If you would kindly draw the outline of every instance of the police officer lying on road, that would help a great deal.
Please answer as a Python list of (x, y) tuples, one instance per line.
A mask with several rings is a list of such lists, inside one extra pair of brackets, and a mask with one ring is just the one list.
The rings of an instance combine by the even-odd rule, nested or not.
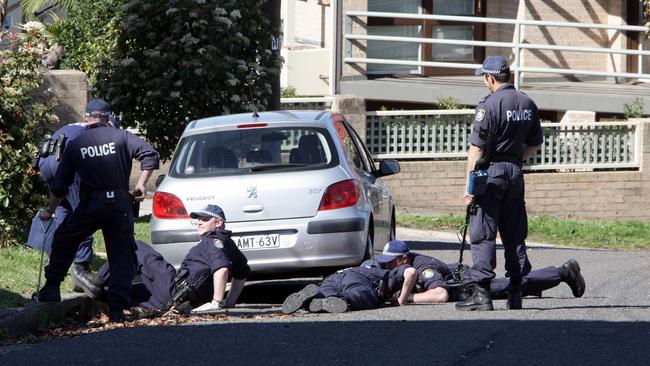
[(300, 291), (290, 295), (286, 298), (282, 306), (282, 313), (289, 314), (305, 307), (311, 312), (318, 312), (341, 313), (350, 310), (362, 310), (378, 308), (388, 301), (397, 297), (398, 305), (406, 305), (409, 294), (415, 283), (415, 269), (407, 265), (398, 266), (390, 270), (378, 268), (367, 261), (361, 266), (344, 269), (325, 278), (320, 285), (310, 284)]
[[(197, 220), (197, 230), (200, 237), (199, 243), (191, 249), (185, 257), (178, 272), (152, 248), (143, 242), (137, 241), (137, 266), (144, 289), (140, 288), (134, 299), (132, 311), (137, 317), (158, 315), (167, 310), (173, 309), (181, 313), (188, 313), (194, 305), (202, 305), (191, 311), (195, 313), (205, 313), (234, 306), (245, 284), (246, 278), (251, 274), (246, 258), (231, 238), (231, 232), (225, 229), (225, 214), (218, 205), (210, 204), (201, 210), (191, 213), (190, 217)], [(86, 290), (98, 297), (109, 278), (109, 264), (105, 264), (99, 270), (94, 279), (87, 278), (84, 283), (92, 282), (92, 286)], [(225, 290), (229, 277), (232, 277), (231, 287), (225, 300)], [(204, 304), (206, 297), (212, 300)]]
[[(406, 244), (400, 241), (392, 241), (384, 246), (384, 253), (378, 261), (384, 269), (392, 269), (405, 264), (412, 266), (416, 269), (416, 284), (413, 292), (409, 298), (409, 302), (418, 303), (435, 303), (466, 300), (470, 293), (465, 286), (447, 286), (446, 281), (452, 279), (452, 271), (457, 267), (457, 263), (447, 264), (433, 257), (411, 252)], [(578, 262), (572, 259), (557, 267), (548, 267), (532, 271), (522, 278), (522, 296), (541, 296), (542, 292), (557, 286), (562, 282), (566, 283), (571, 289), (574, 296), (580, 298), (585, 292), (585, 281), (581, 274)], [(506, 299), (510, 282), (508, 278), (493, 278), (490, 283), (491, 299)], [(463, 270), (466, 275), (469, 271), (469, 267), (463, 264)]]
[(471, 295), (467, 300), (456, 303), (456, 310), (493, 310), (490, 294), (490, 282), (495, 277), (497, 228), (502, 239), (505, 252), (505, 263), (506, 275), (510, 280), (507, 306), (510, 310), (522, 308), (521, 291), (522, 278), (532, 269), (526, 254), (527, 219), (524, 198), (524, 180), (522, 164), (540, 148), (543, 138), (537, 106), (527, 95), (518, 91), (509, 83), (510, 71), (506, 60), (499, 56), (491, 56), (486, 58), (481, 68), (476, 70), (476, 75), (481, 75), (491, 94), (481, 100), (477, 108), (471, 134), (467, 165), (468, 174), (475, 169), (480, 159), (486, 162), (488, 177), (485, 193), (474, 197), (466, 191), (464, 196), (465, 204), (476, 204), (477, 211), (470, 219), (470, 236), (473, 265), (471, 269), (471, 279), (475, 284)]
[(145, 186), (153, 170), (159, 167), (158, 153), (153, 147), (127, 131), (114, 129), (109, 122), (110, 107), (104, 101), (93, 101), (89, 112), (86, 127), (76, 138), (68, 143), (50, 188), (49, 206), (40, 213), (41, 220), (49, 221), (77, 174), (80, 180), (80, 203), (57, 229), (54, 234), (50, 261), (45, 270), (46, 284), (38, 293), (38, 300), (42, 302), (57, 302), (61, 300), (60, 286), (82, 241), (97, 230), (102, 228), (112, 275), (109, 280), (107, 301), (110, 309), (109, 317), (111, 321), (124, 321), (123, 309), (128, 307), (131, 294), (131, 284), (135, 271), (135, 243), (133, 233), (132, 199), (128, 191), (132, 159), (140, 160), (142, 171), (135, 188), (140, 194), (135, 199), (142, 201), (146, 193)]

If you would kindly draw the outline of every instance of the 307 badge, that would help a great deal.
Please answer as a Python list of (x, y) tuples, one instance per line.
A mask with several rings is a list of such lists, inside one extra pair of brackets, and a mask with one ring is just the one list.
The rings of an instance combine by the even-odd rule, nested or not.
[(476, 113), (475, 119), (480, 122), (481, 121), (484, 119), (486, 112), (484, 109), (478, 109)]
[(423, 278), (428, 279), (433, 277), (434, 273), (435, 272), (431, 269), (425, 269), (422, 273)]
[(217, 248), (222, 249), (223, 249), (224, 245), (223, 241), (219, 239), (213, 239), (214, 246)]

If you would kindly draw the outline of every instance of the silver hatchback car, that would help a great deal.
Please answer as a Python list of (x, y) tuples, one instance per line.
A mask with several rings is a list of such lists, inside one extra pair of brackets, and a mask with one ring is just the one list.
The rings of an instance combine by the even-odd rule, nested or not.
[(233, 231), (232, 238), (247, 257), (254, 274), (265, 276), (296, 275), (300, 273), (326, 273), (339, 268), (357, 265), (395, 237), (395, 213), (394, 202), (381, 177), (400, 172), (399, 162), (392, 160), (380, 161), (378, 168), (360, 138), (343, 116), (337, 113), (312, 111), (282, 111), (231, 115), (203, 119), (190, 122), (184, 131), (172, 159), (168, 173), (159, 178), (153, 201), (153, 213), (150, 223), (152, 245), (172, 264), (178, 267), (189, 250), (199, 239), (189, 213), (211, 203), (220, 204), (226, 215), (226, 229)]

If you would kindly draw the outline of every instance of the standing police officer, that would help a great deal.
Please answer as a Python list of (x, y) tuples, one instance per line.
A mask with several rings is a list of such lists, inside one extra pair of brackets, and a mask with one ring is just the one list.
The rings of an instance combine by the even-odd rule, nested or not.
[(77, 173), (81, 181), (80, 203), (69, 217), (55, 231), (49, 265), (45, 269), (46, 285), (39, 291), (38, 300), (45, 302), (60, 302), (60, 286), (82, 240), (99, 229), (103, 231), (111, 273), (108, 284), (108, 300), (111, 321), (124, 321), (123, 309), (128, 307), (131, 294), (131, 284), (135, 271), (135, 246), (131, 200), (128, 190), (132, 159), (141, 161), (141, 174), (135, 187), (137, 201), (142, 201), (146, 193), (145, 186), (154, 169), (159, 167), (158, 152), (151, 146), (127, 131), (114, 129), (109, 122), (110, 106), (101, 99), (89, 102), (88, 122), (84, 131), (66, 147), (60, 164), (50, 188), (51, 193), (48, 207), (40, 212), (40, 218), (45, 221), (50, 220)]
[[(73, 291), (84, 292), (89, 295), (88, 289), (92, 287), (92, 283), (86, 279), (92, 277), (90, 270), (90, 264), (94, 258), (93, 243), (93, 236), (88, 236), (80, 245), (75, 256), (72, 268), (72, 273)], [(76, 207), (79, 203), (80, 183), (79, 175), (75, 175), (72, 185), (69, 187), (65, 196), (55, 210), (55, 228), (62, 223), (65, 219)], [(64, 140), (63, 149), (65, 149), (65, 145), (76, 138), (85, 128), (86, 124), (91, 120), (90, 113), (95, 109), (95, 105), (102, 102), (95, 100), (88, 104), (86, 108), (86, 114), (84, 122), (80, 122), (68, 124), (55, 131), (51, 136), (50, 141), (57, 141), (61, 136)], [(59, 165), (59, 158), (63, 151), (60, 151), (38, 160), (38, 167), (41, 175), (49, 187), (52, 183)], [(113, 127), (117, 127), (117, 120), (109, 121)], [(104, 113), (110, 114), (110, 110)]]
[(479, 159), (484, 159), (489, 165), (487, 187), (484, 195), (472, 196), (466, 191), (464, 196), (466, 204), (476, 205), (476, 214), (470, 218), (470, 234), (473, 263), (471, 270), (471, 279), (475, 284), (471, 296), (465, 301), (456, 303), (457, 310), (494, 310), (490, 294), (490, 281), (495, 277), (496, 257), (496, 237), (498, 228), (504, 246), (506, 276), (510, 278), (507, 307), (512, 310), (522, 308), (521, 291), (521, 279), (530, 271), (531, 265), (526, 255), (527, 219), (524, 198), (524, 180), (521, 163), (537, 152), (543, 141), (543, 133), (541, 128), (537, 106), (527, 95), (518, 91), (509, 83), (510, 73), (509, 66), (505, 58), (498, 56), (490, 56), (485, 59), (482, 67), (476, 70), (476, 75), (482, 75), (485, 86), (490, 90), (491, 94), (482, 99), (477, 107), (471, 135), (467, 166), (468, 172), (474, 170)]

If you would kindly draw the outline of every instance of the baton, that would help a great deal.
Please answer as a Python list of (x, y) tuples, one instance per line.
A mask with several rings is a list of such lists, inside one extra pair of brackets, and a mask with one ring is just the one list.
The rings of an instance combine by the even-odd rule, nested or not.
[(36, 291), (32, 297), (32, 301), (38, 302), (38, 292), (40, 291), (42, 271), (43, 267), (43, 263), (45, 250), (45, 246), (47, 239), (47, 234), (54, 220), (54, 216), (52, 216), (49, 221), (50, 221), (46, 229), (43, 225), (42, 219), (41, 221), (41, 226), (43, 227), (44, 231), (42, 247), (40, 259), (39, 272), (38, 276), (37, 283)]

